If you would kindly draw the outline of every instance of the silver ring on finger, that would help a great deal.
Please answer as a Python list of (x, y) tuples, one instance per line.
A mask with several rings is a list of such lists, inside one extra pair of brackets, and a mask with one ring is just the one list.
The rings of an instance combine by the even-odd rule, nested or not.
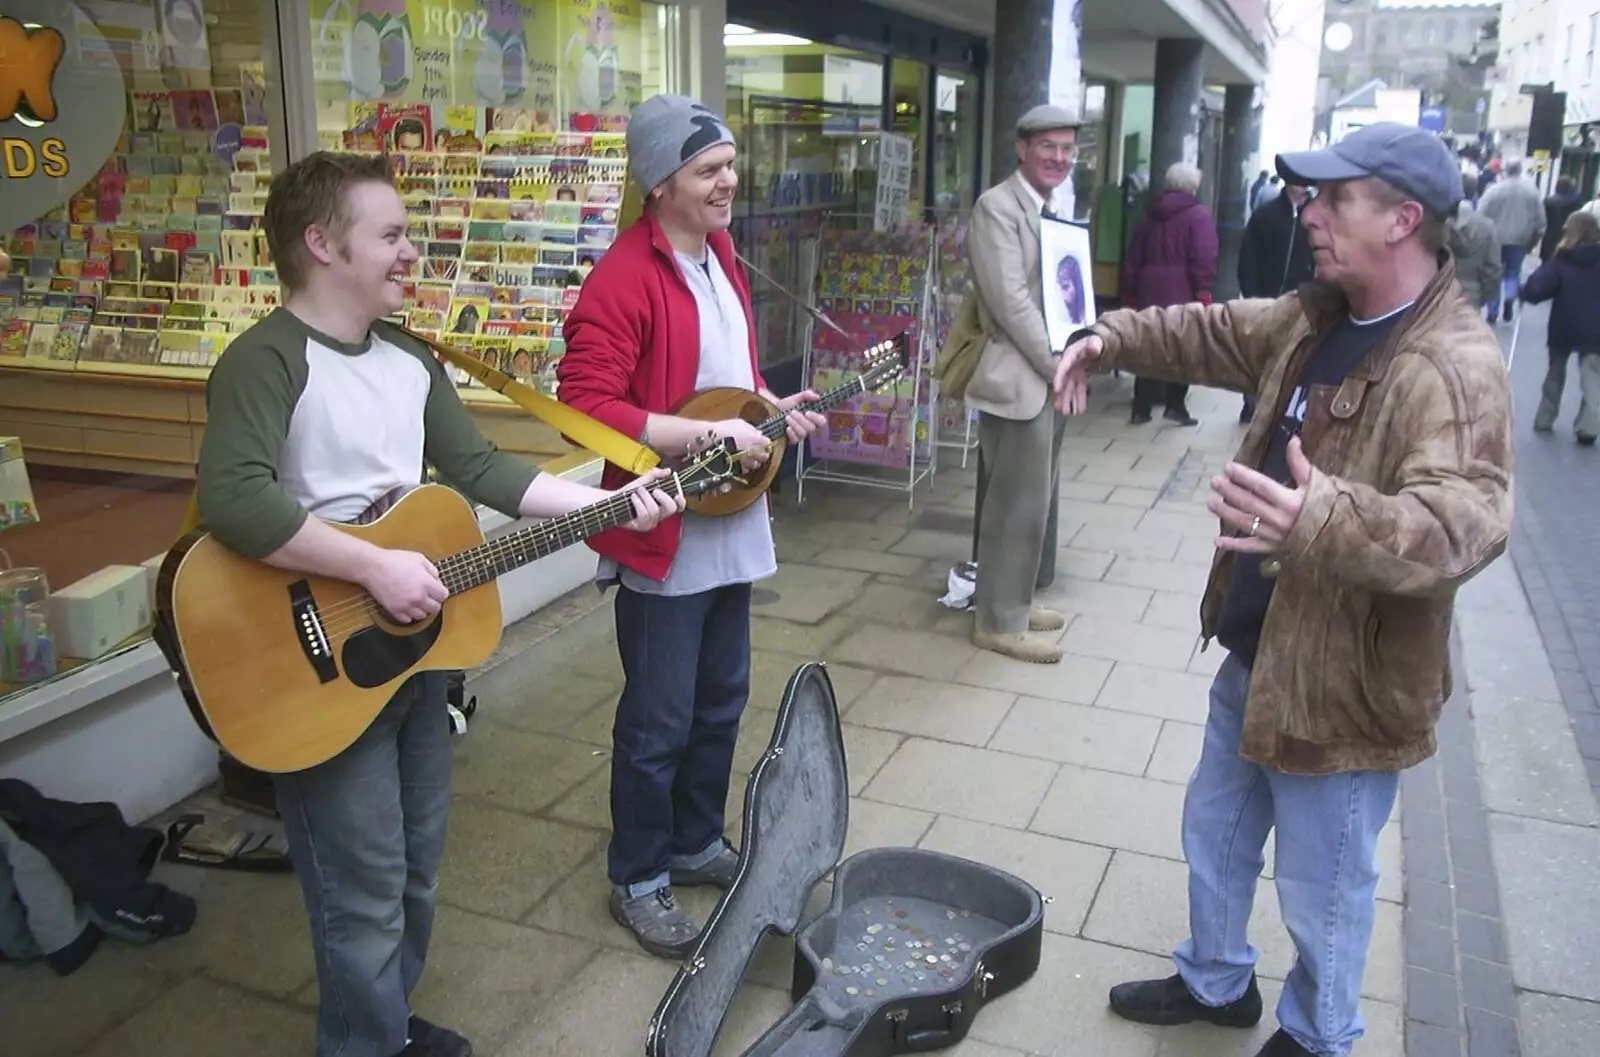
[(1248, 535), (1256, 538), (1262, 519), (1260, 515), (1254, 517), (1248, 532)]

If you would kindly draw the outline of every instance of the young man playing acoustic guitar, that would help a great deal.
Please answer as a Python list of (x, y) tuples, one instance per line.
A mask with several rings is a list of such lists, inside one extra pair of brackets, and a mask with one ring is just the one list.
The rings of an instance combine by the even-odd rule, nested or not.
[[(421, 553), (382, 549), (324, 524), (370, 520), (421, 479), (425, 460), (467, 496), (511, 516), (558, 516), (613, 494), (543, 474), (497, 449), (477, 431), (439, 363), (425, 346), (381, 320), (402, 308), (402, 278), (419, 257), (407, 238), (407, 215), (383, 159), (318, 152), (282, 171), (272, 182), (263, 223), (284, 292), (284, 304), (233, 342), (215, 366), (207, 386), (208, 423), (198, 460), (197, 502), (202, 522), (227, 547), (272, 566), (358, 583), (401, 623), (422, 620), (439, 611), (448, 594), (434, 565)], [(472, 1049), (463, 1036), (410, 1015), (409, 998), (427, 955), (444, 841), (451, 755), (444, 675), (435, 671), (408, 679), (363, 735), (337, 756), (303, 771), (275, 775), (276, 798), (307, 907), (319, 986), (317, 1057), (465, 1057)], [(626, 527), (644, 533), (684, 505), (681, 497), (638, 486), (631, 497), (637, 519)]]
[[(749, 691), (751, 582), (776, 572), (775, 553), (765, 498), (721, 519), (688, 513), (641, 534), (600, 533), (589, 542), (600, 555), (599, 583), (616, 585), (615, 620), (625, 682), (615, 718), (610, 799), (613, 829), (608, 855), (612, 916), (654, 955), (679, 958), (692, 951), (699, 930), (675, 903), (671, 885), (731, 885), (739, 857), (724, 835), (724, 812), (736, 736)], [(759, 430), (741, 419), (709, 422), (674, 416), (668, 412), (695, 391), (716, 385), (756, 390), (787, 415), (788, 437), (796, 443), (826, 422), (820, 414), (794, 410), (817, 395), (809, 390), (780, 400), (765, 388), (757, 368), (747, 280), (727, 232), (736, 180), (733, 135), (711, 110), (684, 96), (657, 95), (638, 106), (627, 127), (628, 166), (647, 199), (643, 216), (618, 236), (586, 281), (565, 326), (567, 349), (557, 367), (559, 399), (670, 457), (682, 455), (692, 440), (710, 431), (745, 450), (768, 443)], [(623, 470), (608, 464), (602, 483), (617, 488), (627, 479)]]

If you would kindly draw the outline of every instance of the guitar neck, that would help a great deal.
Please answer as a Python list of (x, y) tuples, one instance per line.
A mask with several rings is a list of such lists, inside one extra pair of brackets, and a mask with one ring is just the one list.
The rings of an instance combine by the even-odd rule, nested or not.
[[(824, 411), (865, 391), (864, 377), (860, 375), (821, 394), (817, 400), (799, 405), (795, 410), (802, 412), (817, 412)], [(775, 439), (784, 433), (786, 426), (786, 415), (781, 414), (770, 417), (757, 427), (769, 439)]]
[(607, 529), (628, 523), (636, 517), (629, 495), (619, 494), (556, 518), (550, 519), (457, 553), (435, 563), (443, 584), (453, 596), (490, 582), (503, 575)]

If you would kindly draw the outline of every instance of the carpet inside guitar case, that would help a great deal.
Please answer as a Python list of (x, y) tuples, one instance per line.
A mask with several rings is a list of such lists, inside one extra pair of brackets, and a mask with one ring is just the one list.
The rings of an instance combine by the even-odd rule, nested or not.
[[(1039, 966), (1043, 929), (1043, 899), (1028, 882), (979, 862), (914, 848), (878, 848), (861, 851), (840, 864), (848, 823), (847, 767), (835, 696), (824, 666), (806, 663), (788, 681), (769, 746), (752, 771), (746, 788), (739, 873), (710, 916), (695, 951), (679, 970), (652, 1018), (646, 1045), (647, 1057), (708, 1057), (762, 935), (769, 931), (796, 936), (790, 1011), (744, 1051), (744, 1057), (877, 1057), (945, 1048), (964, 1040), (982, 1006), (1029, 981)], [(831, 900), (825, 912), (800, 926), (809, 895), (832, 872)]]

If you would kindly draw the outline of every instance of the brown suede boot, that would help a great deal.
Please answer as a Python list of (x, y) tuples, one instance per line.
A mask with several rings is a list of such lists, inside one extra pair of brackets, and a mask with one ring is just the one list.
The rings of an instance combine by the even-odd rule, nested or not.
[(1017, 660), (1038, 664), (1058, 663), (1063, 655), (1060, 648), (1045, 641), (1022, 633), (993, 633), (974, 630), (970, 640), (975, 647), (993, 651)]

